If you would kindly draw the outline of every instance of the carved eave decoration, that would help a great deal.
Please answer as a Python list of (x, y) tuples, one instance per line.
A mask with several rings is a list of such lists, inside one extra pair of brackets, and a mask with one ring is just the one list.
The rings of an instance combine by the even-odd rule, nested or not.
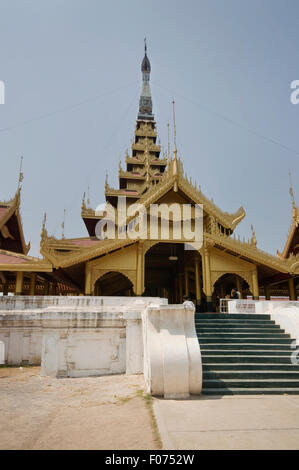
[(288, 256), (289, 250), (297, 228), (299, 225), (299, 212), (297, 207), (294, 203), (293, 205), (292, 212), (292, 223), (290, 227), (286, 243), (282, 253), (280, 253), (277, 249), (277, 255), (279, 258), (286, 259)]
[(228, 251), (231, 251), (237, 254), (238, 256), (255, 263), (259, 265), (263, 265), (281, 272), (288, 273), (299, 273), (299, 256), (292, 256), (287, 259), (281, 259), (262, 250), (258, 249), (254, 243), (250, 242), (242, 241), (239, 239), (229, 236), (227, 236), (221, 233), (215, 235), (207, 233), (204, 233), (204, 240), (209, 244), (213, 246), (219, 246)]
[[(143, 195), (139, 198), (138, 203), (143, 204), (147, 208), (167, 193), (172, 187), (177, 190), (180, 189), (184, 193), (196, 204), (203, 204), (205, 212), (216, 218), (218, 222), (226, 228), (233, 230), (243, 219), (246, 215), (242, 206), (235, 213), (231, 214), (222, 211), (210, 200), (202, 193), (201, 189), (192, 183), (191, 179), (188, 180), (187, 176), (183, 174), (183, 166), (181, 161), (179, 158), (175, 163), (173, 159), (170, 163), (168, 171), (164, 172), (161, 178), (157, 182), (156, 184), (151, 185)], [(173, 168), (176, 162), (176, 170)]]
[(26, 256), (30, 249), (30, 243), (26, 244), (24, 236), (23, 228), (20, 211), (21, 188), (19, 187), (15, 195), (11, 200), (7, 201), (0, 202), (1, 206), (7, 207), (8, 210), (0, 220), (0, 230), (3, 228), (13, 215), (15, 215), (17, 220), (18, 228), (19, 233), (23, 252)]

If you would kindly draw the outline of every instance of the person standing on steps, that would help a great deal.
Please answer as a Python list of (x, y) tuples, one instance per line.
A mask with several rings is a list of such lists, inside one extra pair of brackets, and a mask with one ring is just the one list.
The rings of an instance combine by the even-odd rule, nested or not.
[(195, 308), (194, 303), (191, 301), (189, 296), (185, 295), (183, 297), (183, 306), (186, 308)]
[(233, 288), (231, 291), (230, 299), (240, 299), (240, 294), (236, 288)]

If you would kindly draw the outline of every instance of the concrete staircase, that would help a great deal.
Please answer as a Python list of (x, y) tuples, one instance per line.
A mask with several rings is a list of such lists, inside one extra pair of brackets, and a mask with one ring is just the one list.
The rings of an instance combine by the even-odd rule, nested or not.
[(291, 354), (294, 350), (291, 346), (292, 338), (270, 319), (270, 315), (262, 314), (233, 314), (201, 313), (195, 315), (196, 330), (201, 350), (203, 366), (203, 388), (202, 393), (206, 395), (260, 394), (299, 394), (299, 365), (293, 365), (291, 361)]

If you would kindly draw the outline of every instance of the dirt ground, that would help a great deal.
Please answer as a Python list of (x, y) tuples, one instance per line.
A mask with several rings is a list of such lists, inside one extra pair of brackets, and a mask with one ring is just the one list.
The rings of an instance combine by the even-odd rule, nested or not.
[(59, 379), (48, 377), (40, 377), (40, 367), (9, 368), (0, 367), (0, 449), (116, 449), (121, 450), (158, 449), (158, 444), (153, 431), (150, 414), (140, 390), (144, 390), (144, 384), (143, 377), (139, 375), (131, 376), (119, 375), (83, 378)]

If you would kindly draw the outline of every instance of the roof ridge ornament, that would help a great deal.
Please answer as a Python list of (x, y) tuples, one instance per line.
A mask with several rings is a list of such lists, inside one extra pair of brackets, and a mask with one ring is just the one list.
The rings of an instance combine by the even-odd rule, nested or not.
[(42, 245), (44, 241), (45, 241), (47, 237), (46, 223), (47, 215), (45, 211), (43, 218), (42, 225), (41, 236), (41, 240), (40, 244)]
[(64, 212), (63, 221), (61, 225), (62, 231), (62, 239), (65, 239), (65, 223), (66, 213), (66, 209), (64, 209)]
[(251, 224), (251, 229), (252, 233), (251, 244), (256, 247), (257, 245), (257, 241), (254, 228), (253, 224)]
[(172, 176), (175, 177), (174, 190), (176, 193), (178, 190), (178, 186), (177, 182), (178, 170), (177, 153), (176, 140), (176, 132), (175, 113), (175, 102), (173, 99), (172, 103), (173, 107), (173, 128), (174, 136), (173, 134), (174, 140), (174, 149), (173, 153), (172, 172)]
[(18, 182), (18, 191), (20, 191), (22, 186), (22, 182), (24, 178), (24, 175), (22, 170), (23, 162), (23, 156), (21, 156), (20, 162), (20, 166)]
[(291, 172), (289, 169), (289, 175), (290, 185), (289, 192), (291, 197), (292, 205), (292, 216), (294, 220), (296, 219), (298, 214), (298, 210), (295, 202), (294, 193), (292, 182), (292, 179)]

